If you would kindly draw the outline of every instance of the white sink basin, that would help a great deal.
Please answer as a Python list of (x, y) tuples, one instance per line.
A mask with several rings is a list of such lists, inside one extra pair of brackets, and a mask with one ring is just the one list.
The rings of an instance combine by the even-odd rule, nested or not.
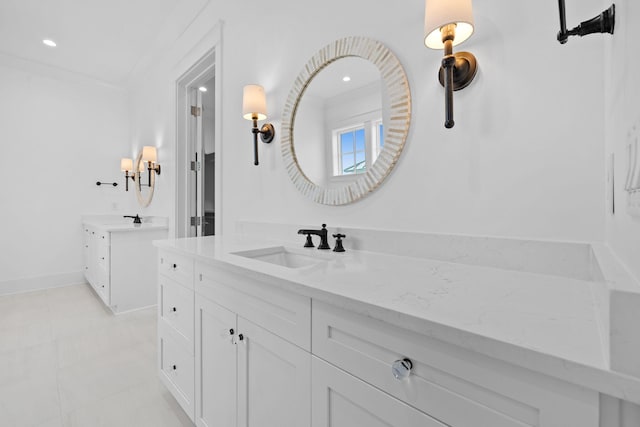
[(308, 251), (293, 249), (281, 246), (277, 246), (275, 247), (263, 248), (252, 250), (236, 252), (232, 253), (232, 254), (269, 263), (294, 269), (315, 265), (324, 261), (322, 258), (315, 257), (311, 254), (304, 253)]

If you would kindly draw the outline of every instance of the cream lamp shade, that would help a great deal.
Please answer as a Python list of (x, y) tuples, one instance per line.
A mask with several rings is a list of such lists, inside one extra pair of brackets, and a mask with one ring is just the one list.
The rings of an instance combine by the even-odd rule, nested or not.
[(121, 171), (125, 172), (129, 172), (133, 170), (133, 162), (131, 158), (122, 158), (121, 161)]
[(144, 146), (143, 149), (142, 160), (146, 162), (150, 162), (155, 163), (157, 162), (157, 151), (155, 147), (151, 146)]
[(243, 89), (243, 117), (248, 120), (253, 120), (255, 116), (259, 120), (264, 120), (267, 118), (266, 113), (266, 98), (264, 88), (259, 85), (246, 85)]
[(474, 30), (474, 24), (472, 6), (472, 0), (425, 0), (425, 22), (424, 31), (425, 37), (424, 42), (427, 47), (434, 49), (444, 49), (444, 45), (440, 30), (444, 25), (455, 24), (455, 37), (452, 44), (455, 46), (461, 43), (470, 37)]

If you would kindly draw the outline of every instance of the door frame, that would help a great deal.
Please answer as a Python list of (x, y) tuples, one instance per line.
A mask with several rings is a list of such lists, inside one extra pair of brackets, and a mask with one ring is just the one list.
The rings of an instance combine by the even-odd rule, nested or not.
[(220, 24), (213, 31), (213, 43), (208, 43), (210, 49), (190, 65), (186, 71), (176, 80), (176, 136), (175, 165), (176, 171), (175, 202), (175, 238), (187, 237), (191, 236), (190, 213), (190, 207), (194, 202), (195, 192), (190, 189), (193, 179), (190, 167), (193, 140), (192, 135), (194, 131), (191, 121), (190, 109), (191, 101), (191, 94), (189, 89), (198, 83), (215, 77), (214, 91), (215, 149), (216, 156), (215, 179), (215, 225), (216, 235), (221, 234), (222, 228), (221, 202), (222, 198), (222, 107), (222, 75), (221, 71), (222, 45), (222, 29)]

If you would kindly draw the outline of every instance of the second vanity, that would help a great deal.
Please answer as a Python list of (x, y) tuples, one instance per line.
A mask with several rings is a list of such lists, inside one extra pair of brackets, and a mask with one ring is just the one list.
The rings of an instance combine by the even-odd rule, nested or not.
[[(563, 259), (545, 266), (555, 271), (538, 271), (540, 264), (509, 261), (509, 255), (496, 254), (503, 264), (491, 266), (490, 251), (485, 251), (485, 259), (472, 261), (457, 253), (457, 261), (411, 255), (349, 249), (342, 254), (301, 247), (304, 242), (290, 243), (246, 237), (210, 237), (158, 241), (159, 366), (162, 380), (197, 426), (328, 426), (573, 427), (618, 426), (608, 411), (623, 401), (640, 402), (640, 380), (612, 370), (603, 348), (603, 325), (598, 316), (598, 300), (588, 254), (577, 254), (561, 246), (545, 256)], [(349, 230), (347, 239), (358, 242), (357, 232)], [(562, 266), (581, 263), (583, 257), (585, 269)], [(550, 252), (543, 245), (530, 251)]]
[(138, 224), (131, 219), (116, 215), (93, 215), (82, 217), (83, 234), (84, 276), (105, 305), (116, 314), (154, 305), (156, 301), (156, 286), (153, 275), (148, 274), (155, 264), (155, 255), (151, 241), (166, 238), (168, 233), (168, 226), (166, 218), (146, 218)]

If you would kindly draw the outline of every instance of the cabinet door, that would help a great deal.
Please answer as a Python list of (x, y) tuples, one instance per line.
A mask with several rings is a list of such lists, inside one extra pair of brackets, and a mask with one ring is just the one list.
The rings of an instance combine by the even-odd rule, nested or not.
[(301, 427), (310, 426), (311, 408), (310, 362), (311, 354), (241, 317), (238, 317), (238, 332), (243, 335), (237, 337), (238, 347), (238, 427)]
[(313, 427), (352, 427), (356, 426), (379, 427), (448, 427), (443, 424), (412, 407), (316, 357), (313, 357), (312, 364)]
[(196, 349), (195, 363), (196, 369), (196, 425), (203, 427), (236, 427), (236, 399), (237, 346), (233, 343), (236, 333), (236, 314), (202, 297), (197, 294), (195, 311)]

